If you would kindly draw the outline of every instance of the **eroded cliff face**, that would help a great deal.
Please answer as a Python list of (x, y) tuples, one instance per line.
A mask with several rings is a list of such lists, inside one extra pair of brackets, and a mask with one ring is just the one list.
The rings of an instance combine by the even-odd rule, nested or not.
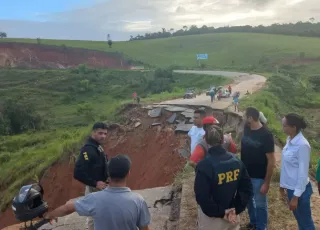
[(8, 42), (0, 42), (0, 67), (11, 68), (38, 69), (63, 69), (72, 68), (82, 64), (87, 64), (88, 67), (97, 68), (105, 68), (128, 69), (132, 67), (119, 53), (113, 52), (107, 52), (62, 46), (54, 46), (37, 44)]

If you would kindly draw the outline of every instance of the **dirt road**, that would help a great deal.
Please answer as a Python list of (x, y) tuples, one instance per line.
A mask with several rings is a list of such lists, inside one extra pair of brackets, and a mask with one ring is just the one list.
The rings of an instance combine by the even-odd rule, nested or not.
[[(266, 78), (260, 75), (237, 72), (219, 71), (204, 71), (182, 70), (177, 70), (174, 72), (183, 73), (191, 73), (211, 75), (214, 79), (214, 76), (224, 76), (229, 78), (233, 78), (233, 83), (231, 84), (233, 92), (238, 91), (240, 92), (240, 98), (244, 96), (247, 90), (251, 93), (256, 91), (263, 87), (264, 83), (266, 82)], [(217, 109), (224, 109), (230, 106), (232, 102), (232, 98), (224, 98), (219, 101), (215, 100), (212, 104), (210, 101), (210, 97), (203, 94), (191, 99), (182, 99), (184, 98), (178, 99), (165, 101), (160, 104), (180, 104), (197, 105), (201, 105), (210, 106)], [(180, 96), (183, 97), (183, 95)]]

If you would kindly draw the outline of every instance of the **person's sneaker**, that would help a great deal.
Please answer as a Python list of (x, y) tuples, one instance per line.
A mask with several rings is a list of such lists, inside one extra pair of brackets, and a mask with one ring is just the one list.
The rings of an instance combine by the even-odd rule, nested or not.
[(256, 228), (257, 227), (253, 224), (250, 223), (246, 225), (247, 230), (255, 230)]

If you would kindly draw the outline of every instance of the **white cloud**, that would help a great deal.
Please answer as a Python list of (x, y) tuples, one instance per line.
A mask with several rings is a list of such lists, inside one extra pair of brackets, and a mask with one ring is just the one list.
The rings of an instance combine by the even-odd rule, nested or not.
[(181, 28), (185, 25), (189, 26), (194, 24), (198, 26), (205, 24), (211, 26), (236, 25), (249, 24), (253, 25), (277, 23), (294, 22), (301, 20), (307, 20), (311, 17), (315, 17), (316, 21), (320, 19), (320, 7), (319, 0), (98, 0), (94, 0), (97, 2), (94, 6), (80, 9), (76, 8), (71, 11), (46, 15), (38, 13), (40, 20), (36, 22), (0, 20), (0, 30), (5, 30), (9, 36), (18, 37), (31, 37), (54, 38), (104, 40), (107, 33), (111, 33), (114, 40), (127, 40), (130, 34), (135, 35), (139, 33), (152, 32), (161, 30), (161, 28), (173, 28), (177, 29)]
[(127, 31), (132, 32), (147, 31), (152, 29), (152, 25), (151, 20), (147, 21), (126, 21), (125, 24), (124, 29)]

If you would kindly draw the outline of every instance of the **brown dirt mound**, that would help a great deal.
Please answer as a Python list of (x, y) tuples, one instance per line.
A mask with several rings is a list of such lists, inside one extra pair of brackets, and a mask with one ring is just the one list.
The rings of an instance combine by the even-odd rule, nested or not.
[(61, 46), (55, 46), (25, 43), (1, 42), (0, 45), (0, 67), (11, 67), (33, 69), (62, 69), (71, 68), (79, 65), (80, 64), (86, 64), (90, 67), (95, 68), (106, 68), (129, 69), (132, 67), (119, 53), (113, 52), (107, 52)]
[[(177, 151), (184, 143), (185, 138), (183, 134), (174, 134), (174, 128), (170, 125), (165, 125), (164, 122), (172, 114), (168, 112), (160, 118), (149, 118), (146, 110), (133, 106), (129, 106), (124, 110), (124, 118), (126, 122), (124, 126), (115, 124), (111, 126), (112, 128), (108, 135), (108, 140), (105, 146), (105, 149), (109, 157), (115, 156), (117, 154), (128, 154), (132, 161), (132, 170), (129, 178), (128, 185), (130, 188), (135, 190), (163, 186), (171, 184), (173, 182), (175, 174), (179, 172), (185, 164), (185, 160), (179, 155)], [(74, 164), (70, 157), (57, 163), (50, 168), (40, 181), (43, 186), (45, 191), (45, 199), (49, 204), (51, 208), (55, 208), (69, 200), (83, 195), (84, 190), (84, 186), (73, 178), (73, 172)], [(5, 212), (0, 215), (0, 229), (7, 226), (18, 223), (15, 219), (10, 206)], [(163, 122), (162, 126), (150, 126), (155, 122)], [(142, 125), (135, 127), (138, 121)]]

